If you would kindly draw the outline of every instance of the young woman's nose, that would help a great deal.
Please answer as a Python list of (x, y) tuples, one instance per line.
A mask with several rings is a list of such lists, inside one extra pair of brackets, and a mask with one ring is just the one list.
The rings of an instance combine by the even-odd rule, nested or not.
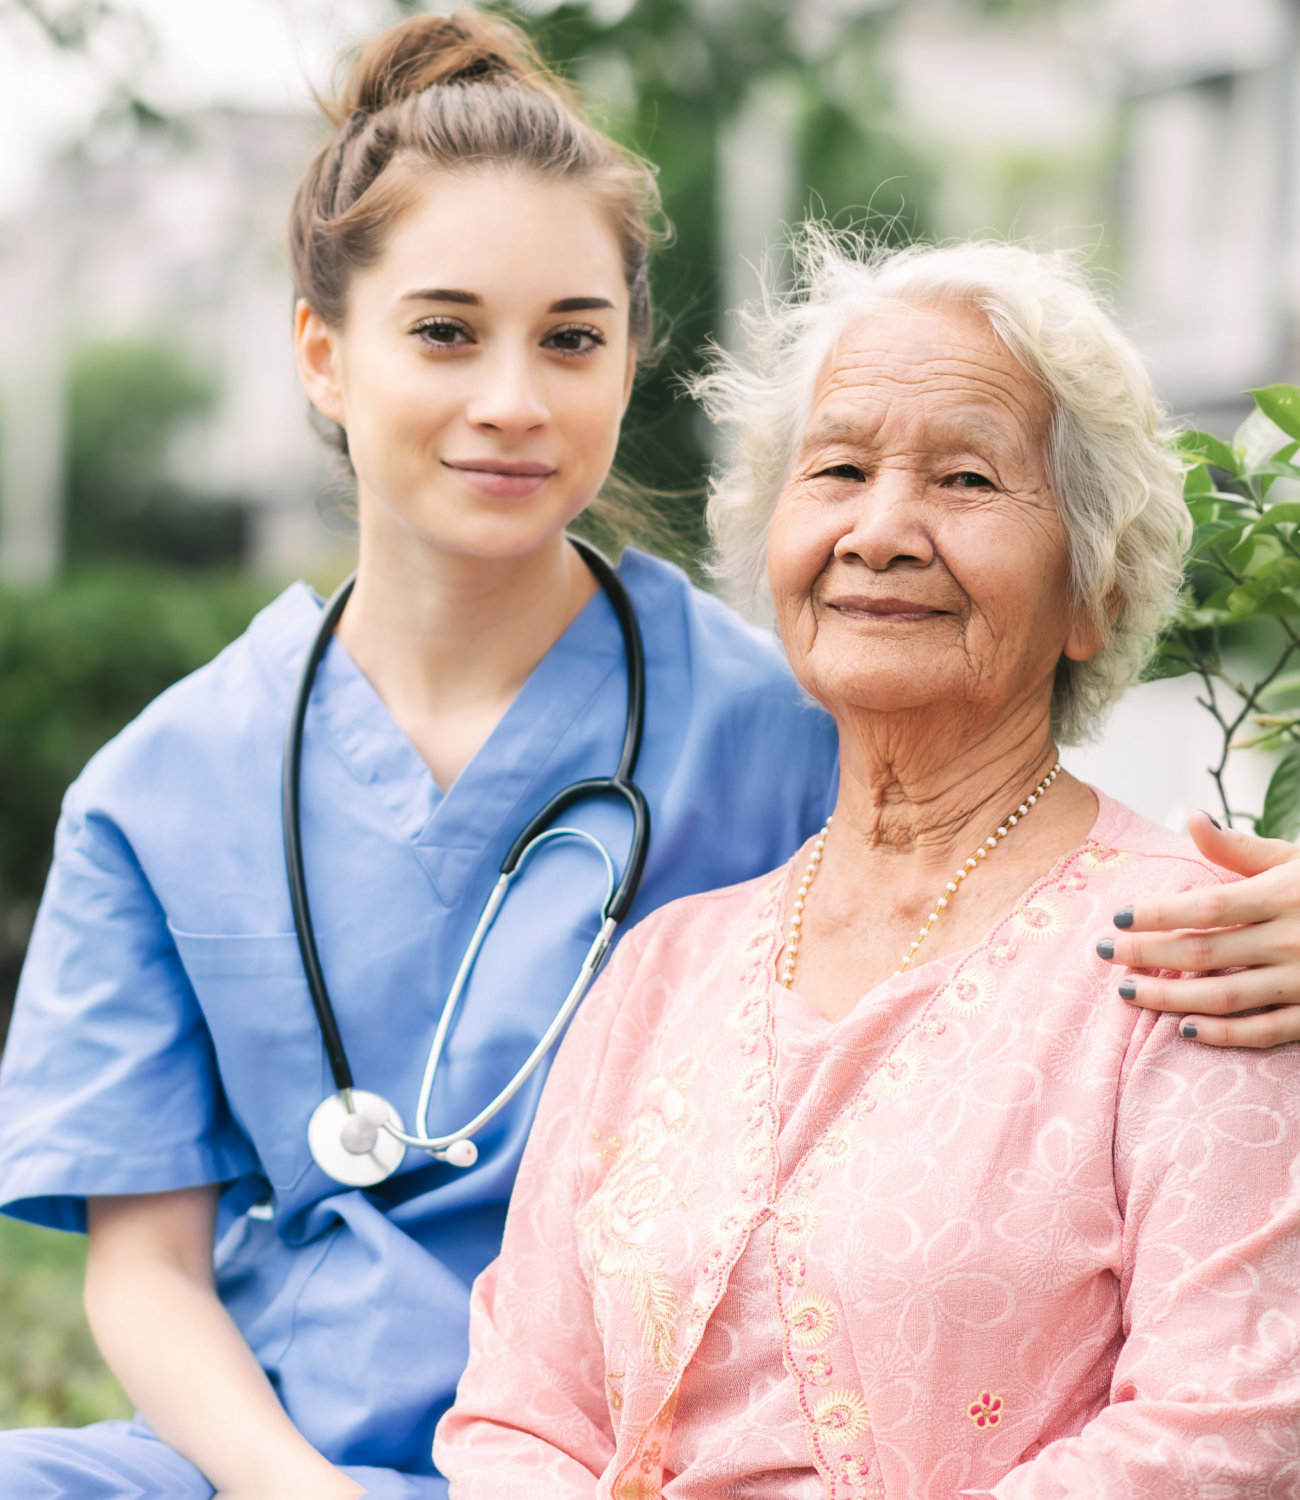
[(905, 469), (883, 465), (861, 484), (854, 504), (844, 510), (844, 527), (834, 547), (836, 558), (860, 561), (873, 571), (883, 572), (901, 560), (926, 565), (934, 558), (933, 544), (926, 525), (925, 485), (922, 477)]
[(480, 382), (469, 404), (467, 415), (470, 422), (475, 426), (512, 435), (527, 433), (545, 425), (549, 419), (549, 410), (542, 385), (541, 374), (529, 350), (503, 349), (491, 359), (483, 362), (480, 368)]

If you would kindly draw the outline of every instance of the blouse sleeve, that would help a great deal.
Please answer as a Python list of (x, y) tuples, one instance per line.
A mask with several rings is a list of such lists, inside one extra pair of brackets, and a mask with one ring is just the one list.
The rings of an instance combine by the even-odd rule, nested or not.
[(1097, 1496), (1141, 1495), (1149, 1500), (1180, 1500), (1193, 1494), (1232, 1497), (1300, 1495), (1300, 1109), (1300, 1046), (1260, 1053), (1189, 1046), (1178, 1037), (1175, 1019), (1147, 1016), (1139, 1023), (1117, 1106), (1115, 1153), (1116, 1185), (1124, 1221), (1122, 1251), (1123, 1345), (1112, 1379), (1109, 1405), (1074, 1438), (1057, 1440), (1006, 1476), (991, 1492), (1002, 1500), (1090, 1500)]
[(124, 834), (106, 815), (78, 808), (72, 793), (57, 830), (53, 865), (31, 938), (0, 1074), (0, 1203), (8, 1213), (64, 1230), (83, 1230), (86, 1196), (162, 1191), (237, 1178), (258, 1169), (255, 1154), (226, 1107), (205, 1022), (170, 935), (164, 914)]
[(605, 974), (584, 1004), (558, 1052), (545, 1089), (510, 1201), (501, 1254), (476, 1280), (471, 1300), (470, 1357), (453, 1405), (438, 1425), (434, 1449), (435, 1464), (450, 1479), (452, 1500), (505, 1495), (590, 1498), (616, 1449), (605, 1385), (604, 1349), (593, 1315), (593, 1300), (579, 1261), (577, 1228), (589, 1118), (618, 1009), (637, 963), (638, 934), (624, 938)]

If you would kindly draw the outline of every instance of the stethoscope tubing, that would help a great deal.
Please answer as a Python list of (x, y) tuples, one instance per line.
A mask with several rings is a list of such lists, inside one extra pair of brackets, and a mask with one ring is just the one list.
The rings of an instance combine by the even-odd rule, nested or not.
[[(589, 543), (569, 537), (615, 611), (624, 649), (627, 685), (627, 710), (619, 764), (614, 776), (586, 778), (561, 790), (532, 818), (510, 846), (445, 1001), (422, 1077), (414, 1134), (407, 1134), (393, 1118), (380, 1127), (399, 1142), (441, 1156), (459, 1142), (467, 1141), (510, 1103), (557, 1041), (600, 968), (639, 888), (648, 850), (650, 816), (647, 801), (633, 779), (643, 736), (645, 700), (645, 652), (633, 605), (611, 564)], [(474, 963), (511, 886), (536, 848), (562, 837), (575, 837), (594, 846), (604, 861), (608, 881), (601, 926), (566, 997), (528, 1057), (502, 1090), (468, 1123), (443, 1137), (429, 1137), (426, 1121), (437, 1069)], [(325, 606), (317, 632), (300, 671), (286, 734), (282, 788), (282, 821), (291, 904), (309, 992), (336, 1088), (348, 1115), (354, 1114), (354, 1080), (324, 977), (310, 911), (301, 840), (301, 759), (305, 723), (315, 675), (355, 584), (355, 575), (344, 581)], [(598, 840), (580, 828), (554, 826), (557, 818), (578, 802), (611, 795), (623, 800), (632, 817), (632, 838), (622, 874), (616, 881), (612, 859)]]
[(305, 722), (315, 675), (356, 583), (355, 573), (344, 580), (327, 602), (316, 634), (300, 671), (286, 735), (282, 777), (282, 822), (287, 871), (296, 934), (314, 1010), (336, 1088), (349, 1101), (354, 1081), (324, 977), (308, 900), (301, 836), (301, 752)]

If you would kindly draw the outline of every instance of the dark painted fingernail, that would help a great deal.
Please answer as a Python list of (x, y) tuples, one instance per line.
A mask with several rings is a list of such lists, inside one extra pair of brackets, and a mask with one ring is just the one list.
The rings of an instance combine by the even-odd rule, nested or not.
[(1120, 983), (1119, 988), (1119, 993), (1122, 998), (1129, 1001), (1136, 999), (1137, 989), (1135, 982), (1131, 980), (1127, 979)]
[(1102, 958), (1108, 960), (1113, 959), (1115, 951), (1115, 946), (1113, 941), (1109, 939), (1101, 939), (1096, 945), (1096, 952)]
[(1134, 919), (1134, 914), (1131, 907), (1126, 907), (1114, 914), (1113, 921), (1115, 926), (1122, 929), (1128, 929), (1132, 927)]
[[(1222, 831), (1222, 826), (1218, 820), (1211, 814), (1205, 811), (1205, 815), (1216, 829), (1217, 830)], [(1193, 1036), (1195, 1033), (1193, 1029)]]
[(1181, 1027), (1181, 1034), (1184, 1038), (1191, 1039), (1195, 1039), (1198, 1034), (1198, 1029), (1196, 1025), (1189, 1022), (1184, 1022)]

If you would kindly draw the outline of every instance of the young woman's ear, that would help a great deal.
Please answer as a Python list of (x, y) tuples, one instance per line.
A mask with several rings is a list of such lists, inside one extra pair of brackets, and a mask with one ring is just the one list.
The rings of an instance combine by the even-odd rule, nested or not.
[(301, 298), (294, 308), (294, 346), (300, 381), (310, 401), (321, 414), (346, 428), (339, 362), (339, 349), (334, 330)]

